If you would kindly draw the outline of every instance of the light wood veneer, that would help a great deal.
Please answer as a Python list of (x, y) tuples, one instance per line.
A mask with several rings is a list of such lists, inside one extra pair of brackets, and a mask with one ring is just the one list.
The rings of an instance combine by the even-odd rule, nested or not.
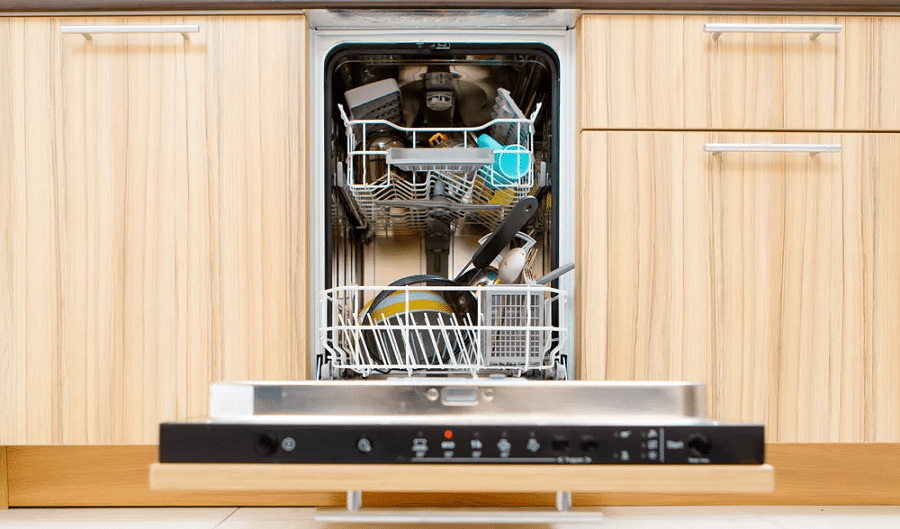
[[(50, 447), (9, 447), (10, 505), (16, 507), (28, 506), (251, 505), (341, 506), (345, 500), (344, 491), (295, 492), (291, 491), (233, 492), (158, 491), (149, 489), (149, 468), (157, 459), (157, 446), (54, 446)], [(608, 493), (581, 493), (574, 496), (575, 505), (748, 505), (895, 504), (900, 502), (900, 483), (895, 479), (900, 471), (900, 444), (876, 443), (776, 444), (766, 446), (766, 462), (775, 468), (775, 491), (771, 494), (672, 493), (666, 494)], [(372, 492), (364, 494), (364, 504), (371, 506), (519, 506), (554, 506), (554, 493), (481, 493), (467, 494), (446, 492), (405, 494)], [(541, 481), (543, 467), (537, 467), (529, 481)]]
[(234, 487), (244, 490), (342, 490), (351, 488), (365, 491), (476, 492), (543, 492), (561, 490), (577, 492), (621, 492), (664, 493), (683, 492), (710, 493), (714, 492), (753, 493), (771, 492), (773, 487), (773, 468), (769, 465), (715, 465), (686, 468), (675, 466), (554, 466), (538, 467), (531, 465), (445, 465), (438, 470), (426, 465), (358, 465), (172, 464), (155, 463), (150, 469), (150, 488), (164, 490), (230, 490)]
[[(304, 379), (307, 337), (305, 133), (306, 22), (302, 16), (204, 17), (0, 18), (0, 144), (5, 146), (0, 166), (0, 374), (0, 444), (103, 444), (156, 442), (159, 422), (205, 415), (210, 381), (236, 379)], [(167, 24), (199, 23), (202, 30), (185, 41), (180, 34), (95, 35), (92, 40), (59, 33), (62, 24)]]
[[(583, 98), (579, 109), (582, 129), (840, 130), (900, 130), (900, 104), (895, 96), (899, 73), (891, 66), (900, 60), (900, 21), (895, 17), (870, 17), (801, 15), (779, 16), (610, 14), (582, 16), (579, 28), (580, 49), (579, 68)], [(714, 40), (713, 34), (704, 32), (704, 24), (721, 22), (755, 24), (839, 24), (844, 27), (838, 34), (822, 34), (812, 41), (807, 34), (777, 33), (727, 33)]]
[(8, 509), (9, 503), (8, 499), (9, 493), (7, 473), (6, 451), (6, 447), (0, 447), (0, 510)]
[[(709, 414), (719, 420), (764, 422), (771, 442), (900, 442), (900, 266), (900, 210), (892, 205), (900, 203), (900, 134), (816, 134), (635, 132), (582, 132), (579, 281), (581, 293), (577, 309), (580, 319), (583, 379), (694, 380), (706, 382)], [(841, 143), (840, 154), (704, 153), (704, 143)], [(607, 262), (606, 268), (587, 264)]]

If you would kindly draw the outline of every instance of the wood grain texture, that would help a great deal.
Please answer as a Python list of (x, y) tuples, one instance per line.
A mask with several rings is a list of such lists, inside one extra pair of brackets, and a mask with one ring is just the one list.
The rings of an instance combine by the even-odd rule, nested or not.
[[(345, 500), (345, 493), (263, 492), (168, 492), (149, 489), (149, 468), (157, 459), (157, 448), (153, 446), (88, 447), (84, 446), (9, 447), (10, 479), (10, 505), (15, 507), (86, 506), (231, 505), (340, 506)], [(775, 469), (775, 490), (773, 494), (677, 494), (583, 493), (574, 495), (574, 504), (580, 506), (606, 505), (786, 505), (897, 504), (900, 500), (900, 483), (895, 479), (900, 472), (900, 444), (827, 443), (823, 444), (768, 444), (766, 450), (766, 460)], [(518, 506), (554, 506), (555, 494), (541, 493), (456, 494), (456, 493), (405, 493), (365, 493), (365, 505), (370, 506)]]
[(900, 19), (893, 17), (869, 18), (865, 27), (867, 40), (871, 43), (873, 50), (870, 61), (873, 68), (870, 104), (876, 117), (872, 125), (879, 129), (887, 129), (896, 130), (900, 129), (900, 100), (897, 96), (896, 88), (900, 82), (900, 74), (894, 66), (900, 61)]
[(0, 510), (8, 509), (9, 506), (8, 483), (6, 453), (6, 447), (0, 445)]
[[(580, 274), (581, 348), (586, 379), (689, 380), (706, 382), (708, 413), (720, 420), (765, 422), (770, 442), (900, 442), (900, 421), (896, 415), (900, 396), (900, 318), (898, 269), (900, 242), (896, 209), (900, 194), (895, 175), (900, 159), (896, 134), (786, 134), (768, 133), (582, 132), (582, 177), (589, 191), (606, 186), (606, 200), (580, 211), (581, 270), (592, 268), (586, 263), (608, 262), (606, 275)], [(704, 153), (704, 142), (769, 143), (841, 143), (841, 155)], [(606, 233), (595, 238), (594, 218), (606, 224)]]
[(682, 16), (622, 15), (584, 15), (579, 20), (578, 35), (579, 115), (580, 129), (609, 128), (676, 128), (685, 125), (684, 104), (686, 82), (684, 76), (684, 28)]
[[(626, 129), (839, 130), (896, 129), (900, 121), (880, 118), (877, 100), (886, 100), (885, 83), (879, 79), (893, 79), (892, 68), (878, 69), (879, 61), (896, 53), (889, 21), (862, 17), (690, 15), (586, 15), (582, 17), (580, 45), (581, 127), (588, 129)], [(702, 27), (709, 22), (784, 24), (788, 23), (843, 24), (840, 34), (824, 34), (812, 41), (806, 34), (753, 33), (728, 33), (716, 39)], [(876, 93), (872, 85), (875, 80), (883, 93)]]
[[(0, 444), (156, 443), (160, 421), (205, 415), (209, 383), (215, 380), (305, 378), (306, 302), (305, 136), (296, 124), (305, 122), (305, 19), (296, 17), (244, 17), (52, 19), (0, 19), (0, 41), (10, 49), (0, 57), (16, 75), (0, 84), (6, 103), (0, 110), (13, 126), (0, 132), (12, 151), (0, 164), (0, 230), (4, 233), (0, 306), (6, 307), (1, 325), (5, 383), (0, 391)], [(78, 35), (60, 35), (61, 24), (114, 24), (200, 23), (201, 32), (186, 40), (179, 35), (98, 35), (90, 42)]]
[(8, 448), (10, 488), (10, 505), (14, 507), (31, 506), (159, 506), (242, 505), (249, 506), (338, 504), (345, 499), (345, 493), (305, 493), (269, 491), (260, 493), (246, 492), (235, 493), (209, 492), (190, 493), (150, 490), (149, 485), (149, 466), (158, 459), (158, 446), (131, 445), (127, 446), (17, 446)]
[(156, 463), (150, 466), (150, 489), (171, 490), (266, 490), (295, 490), (304, 491), (356, 489), (366, 491), (395, 492), (411, 491), (432, 492), (544, 492), (562, 490), (577, 492), (629, 492), (652, 493), (690, 492), (699, 493), (725, 492), (739, 493), (767, 493), (773, 490), (774, 474), (770, 465), (718, 465), (683, 467), (669, 465), (607, 466), (603, 465), (573, 466), (549, 466), (537, 468), (533, 465), (445, 465), (437, 473), (428, 465), (277, 465), (255, 464), (168, 464)]
[(867, 394), (872, 397), (863, 401), (874, 408), (867, 418), (866, 427), (867, 435), (874, 439), (900, 439), (900, 207), (900, 179), (897, 174), (900, 163), (900, 134), (877, 135), (870, 139), (866, 170), (870, 176), (867, 180), (869, 187), (863, 203), (872, 207), (865, 212), (873, 217), (871, 245), (864, 247), (862, 255), (871, 254), (872, 307), (874, 311), (866, 322), (871, 328), (872, 342), (866, 356)]
[(59, 313), (59, 261), (56, 251), (59, 233), (51, 213), (55, 210), (54, 175), (57, 120), (53, 112), (53, 79), (48, 73), (59, 60), (58, 50), (51, 46), (50, 27), (45, 23), (27, 23), (22, 19), (4, 19), (0, 20), (0, 72), (0, 124), (0, 144), (4, 147), (0, 160), (0, 295), (0, 403), (0, 444), (29, 439), (51, 439), (60, 426), (50, 411), (59, 407), (60, 393), (52, 378), (58, 362), (57, 352), (61, 346), (56, 324)]

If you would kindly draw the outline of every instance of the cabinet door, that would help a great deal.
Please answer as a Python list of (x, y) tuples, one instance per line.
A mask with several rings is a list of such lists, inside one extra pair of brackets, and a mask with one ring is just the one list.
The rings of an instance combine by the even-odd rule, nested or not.
[[(582, 17), (580, 30), (581, 128), (668, 129), (674, 128), (775, 130), (804, 129), (869, 129), (878, 110), (869, 103), (872, 96), (870, 81), (876, 73), (871, 46), (873, 19), (848, 17), (700, 16), (659, 15), (595, 15)], [(840, 26), (839, 33), (824, 33), (811, 40), (810, 33), (789, 33), (797, 23), (813, 27)], [(746, 31), (717, 34), (706, 26), (719, 23), (751, 25)]]
[[(895, 206), (900, 199), (898, 134), (799, 134), (636, 132), (583, 132), (581, 138), (582, 201), (579, 212), (581, 241), (579, 303), (584, 379), (695, 380), (706, 382), (710, 416), (725, 420), (766, 422), (770, 442), (899, 441), (900, 367), (900, 214)], [(717, 155), (705, 150), (710, 143), (765, 144), (840, 144), (840, 153), (723, 152)], [(587, 265), (606, 261), (606, 270)]]
[[(303, 157), (305, 22), (302, 17), (106, 17), (93, 19), (3, 19), (0, 23), (0, 61), (8, 62), (0, 89), (8, 105), (0, 108), (13, 154), (0, 163), (0, 225), (5, 235), (0, 304), (4, 309), (2, 342), (9, 380), (0, 391), (0, 444), (156, 443), (160, 421), (206, 415), (209, 383), (215, 380), (303, 378), (306, 322)], [(199, 24), (198, 33), (106, 34), (62, 34), (62, 25), (166, 25)]]

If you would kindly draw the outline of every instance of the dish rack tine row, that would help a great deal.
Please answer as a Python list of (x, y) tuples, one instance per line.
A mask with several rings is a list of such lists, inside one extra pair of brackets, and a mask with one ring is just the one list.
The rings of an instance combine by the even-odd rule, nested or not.
[[(347, 286), (324, 290), (321, 297), (321, 308), (331, 320), (320, 329), (320, 339), (325, 350), (329, 352), (331, 365), (337, 372), (346, 371), (366, 377), (374, 373), (405, 372), (409, 375), (426, 373), (463, 374), (474, 376), (488, 372), (508, 372), (519, 376), (532, 370), (549, 371), (555, 367), (567, 333), (565, 328), (552, 324), (552, 313), (563, 309), (565, 292), (540, 285), (513, 285), (509, 286), (464, 287), (477, 301), (477, 322), (468, 313), (462, 317), (452, 312), (410, 310), (411, 293), (435, 295), (441, 290), (459, 292), (461, 287), (367, 287)], [(396, 315), (382, 318), (374, 317), (363, 308), (363, 298), (382, 290), (401, 292), (406, 304)]]
[[(425, 128), (405, 127), (384, 119), (363, 119), (353, 120), (348, 117), (342, 104), (338, 104), (339, 113), (347, 128), (347, 152), (349, 157), (347, 180), (351, 189), (361, 186), (366, 187), (388, 187), (393, 182), (389, 179), (378, 184), (364, 183), (360, 177), (366, 176), (364, 163), (362, 172), (356, 170), (355, 159), (366, 156), (387, 158), (387, 151), (379, 150), (366, 150), (370, 128), (380, 131), (387, 129), (408, 134), (413, 145), (418, 145), (422, 137), (429, 138), (438, 133), (460, 133), (463, 142), (460, 148), (466, 149), (477, 148), (470, 140), (470, 133), (483, 133), (501, 126), (502, 134), (505, 139), (503, 145), (520, 145), (526, 148), (529, 154), (534, 154), (533, 138), (535, 130), (534, 125), (542, 103), (537, 103), (535, 110), (529, 118), (496, 118), (480, 126), (472, 127), (445, 127)], [(409, 163), (411, 172), (426, 172), (432, 170), (448, 170), (456, 172), (472, 172), (459, 165), (466, 165), (473, 171), (483, 167), (482, 163), (465, 164), (458, 161), (442, 161), (437, 157), (431, 160), (424, 160), (417, 167)], [(531, 187), (533, 183), (533, 164), (527, 174), (518, 184), (503, 184), (499, 178), (492, 184), (498, 187)], [(432, 151), (440, 148), (421, 148)], [(386, 175), (390, 177), (390, 170)]]
[[(443, 181), (449, 201), (463, 204), (500, 206), (497, 210), (487, 211), (451, 212), (450, 219), (454, 224), (473, 223), (494, 230), (517, 202), (536, 191), (534, 184), (543, 185), (543, 178), (535, 179), (536, 167), (543, 164), (534, 157), (534, 125), (541, 108), (539, 102), (530, 117), (525, 117), (512, 100), (507, 91), (500, 88), (492, 114), (494, 119), (478, 127), (417, 128), (401, 126), (387, 119), (351, 119), (341, 104), (338, 109), (347, 131), (347, 155), (344, 184), (356, 203), (356, 207), (374, 233), (392, 234), (420, 232), (426, 228), (428, 212), (407, 209), (399, 210), (384, 206), (384, 201), (397, 200), (410, 201), (431, 199), (436, 180)], [(461, 135), (462, 148), (474, 152), (486, 150), (476, 146), (469, 136), (481, 133), (489, 134), (504, 145), (522, 145), (531, 161), (527, 171), (519, 180), (509, 180), (499, 177), (494, 171), (493, 157), (459, 156), (458, 148), (393, 149), (397, 152), (416, 153), (422, 160), (392, 159), (388, 151), (366, 150), (369, 136), (375, 130), (382, 131), (389, 130), (412, 138), (413, 146), (437, 133)], [(384, 175), (368, 175), (370, 158), (376, 158), (387, 169)]]
[[(382, 323), (390, 320), (386, 319), (376, 321), (368, 314), (366, 322), (360, 322), (357, 314), (353, 312), (353, 322), (349, 322), (339, 313), (339, 342), (349, 344), (349, 361), (347, 365), (364, 366), (375, 366), (379, 369), (396, 370), (406, 370), (410, 376), (419, 369), (455, 369), (461, 366), (469, 366), (469, 369), (484, 369), (484, 362), (479, 350), (475, 349), (449, 347), (446, 351), (448, 358), (446, 362), (440, 354), (433, 355), (434, 363), (427, 354), (417, 359), (414, 351), (424, 351), (430, 346), (435, 351), (440, 349), (442, 344), (463, 343), (472, 339), (476, 328), (467, 317), (463, 323), (459, 322), (455, 314), (449, 315), (452, 321), (450, 325), (443, 325), (437, 317), (433, 324), (427, 319), (422, 328), (425, 332), (408, 332), (412, 326), (409, 322), (398, 324)], [(386, 339), (370, 339), (372, 332)], [(369, 368), (363, 368), (367, 375)], [(379, 358), (387, 360), (379, 363)]]

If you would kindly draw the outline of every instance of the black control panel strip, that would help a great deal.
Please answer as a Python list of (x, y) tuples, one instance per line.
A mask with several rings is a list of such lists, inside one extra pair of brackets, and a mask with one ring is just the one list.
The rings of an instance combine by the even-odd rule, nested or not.
[(729, 424), (686, 426), (490, 426), (448, 425), (444, 427), (407, 425), (401, 426), (369, 425), (311, 426), (205, 423), (163, 423), (160, 429), (160, 461), (166, 463), (190, 462), (207, 463), (332, 463), (527, 464), (764, 464), (764, 429), (763, 425)]

